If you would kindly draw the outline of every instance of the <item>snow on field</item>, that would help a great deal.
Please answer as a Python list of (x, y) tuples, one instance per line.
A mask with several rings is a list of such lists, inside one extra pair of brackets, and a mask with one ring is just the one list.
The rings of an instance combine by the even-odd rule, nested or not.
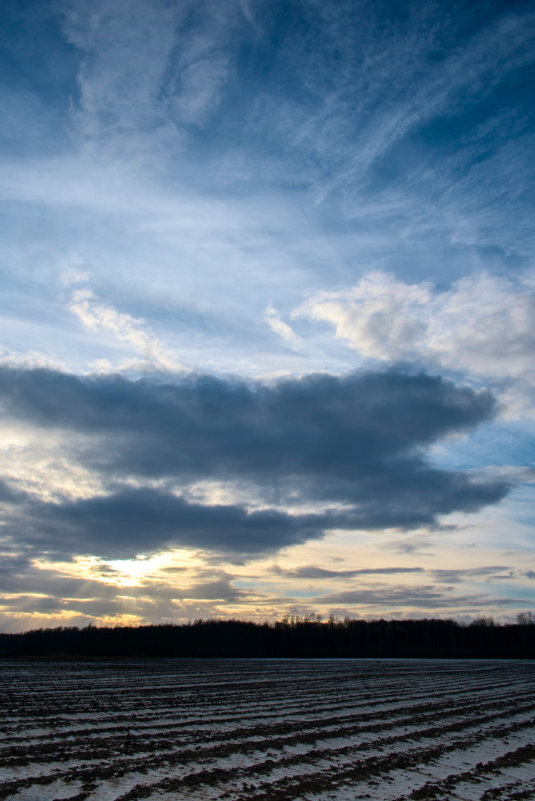
[(258, 801), (512, 801), (535, 800), (535, 663), (516, 661), (275, 660), (138, 660), (110, 662), (0, 662), (0, 801)]

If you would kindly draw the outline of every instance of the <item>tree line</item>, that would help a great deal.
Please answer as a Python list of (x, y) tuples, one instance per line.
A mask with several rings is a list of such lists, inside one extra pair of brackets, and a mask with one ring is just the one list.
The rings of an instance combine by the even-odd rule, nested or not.
[(434, 619), (406, 620), (372, 620), (348, 619), (323, 621), (315, 615), (307, 618), (291, 617), (272, 623), (256, 623), (237, 620), (199, 620), (186, 624), (145, 625), (134, 627), (64, 627), (0, 634), (0, 657), (59, 658), (281, 658), (516, 658), (535, 659), (535, 621), (529, 613), (523, 613), (516, 624), (499, 624), (490, 618), (479, 618), (467, 626), (454, 620)]

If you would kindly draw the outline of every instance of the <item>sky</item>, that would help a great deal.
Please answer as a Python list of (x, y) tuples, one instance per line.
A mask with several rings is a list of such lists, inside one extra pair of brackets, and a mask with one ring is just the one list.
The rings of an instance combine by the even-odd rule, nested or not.
[(286, 615), (365, 618), (442, 617), (466, 621), (486, 615), (505, 622), (535, 607), (535, 8), (519, 0), (116, 0), (4, 0), (1, 7), (0, 254), (0, 630), (19, 631), (43, 627), (182, 622), (203, 618), (279, 619)]

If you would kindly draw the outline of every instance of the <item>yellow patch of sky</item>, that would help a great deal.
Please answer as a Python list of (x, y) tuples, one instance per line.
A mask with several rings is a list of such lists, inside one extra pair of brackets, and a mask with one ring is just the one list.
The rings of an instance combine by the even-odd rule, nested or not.
[(108, 626), (112, 627), (117, 626), (132, 626), (143, 625), (143, 618), (138, 615), (129, 613), (119, 614), (99, 617), (98, 622), (98, 626)]
[(151, 580), (164, 580), (169, 583), (175, 569), (182, 576), (188, 576), (188, 571), (200, 568), (204, 563), (198, 556), (196, 551), (187, 549), (175, 549), (148, 555), (141, 554), (135, 559), (105, 559), (95, 556), (79, 556), (68, 562), (49, 561), (43, 558), (35, 560), (33, 564), (35, 568), (54, 571), (61, 575), (88, 581), (94, 581), (117, 587), (138, 587)]
[[(30, 628), (49, 627), (58, 627), (64, 625), (78, 625), (71, 621), (81, 618), (79, 612), (64, 609), (48, 613), (40, 611), (18, 611), (14, 612), (7, 608), (0, 607), (1, 611), (6, 613), (6, 617), (9, 617), (10, 621), (21, 621), (22, 625), (18, 628), (12, 630), (22, 631)], [(25, 624), (30, 623), (30, 625)]]

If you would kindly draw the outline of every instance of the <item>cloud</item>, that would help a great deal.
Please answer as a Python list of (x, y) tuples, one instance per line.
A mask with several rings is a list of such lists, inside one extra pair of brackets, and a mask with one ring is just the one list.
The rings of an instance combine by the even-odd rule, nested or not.
[(60, 270), (60, 281), (65, 286), (73, 286), (77, 284), (85, 284), (91, 279), (91, 273), (85, 268), (85, 263), (83, 258), (77, 251), (73, 250), (64, 256), (60, 257), (58, 266)]
[(4, 481), (0, 479), (0, 504), (13, 503), (17, 503), (23, 497), (19, 492)]
[[(79, 560), (76, 566), (78, 574), (67, 575), (65, 563), (54, 568), (51, 564), (28, 559), (24, 556), (3, 557), (0, 569), (0, 617), (3, 611), (17, 615), (18, 629), (50, 624), (50, 620), (38, 619), (39, 615), (62, 616), (55, 624), (81, 625), (75, 617), (78, 613), (88, 616), (81, 624), (113, 618), (119, 623), (148, 621), (161, 622), (165, 620), (176, 621), (178, 615), (182, 620), (198, 616), (219, 614), (212, 602), (239, 603), (256, 595), (249, 590), (238, 589), (233, 585), (231, 576), (220, 570), (172, 576), (167, 580), (159, 574), (154, 577), (140, 573), (138, 583), (127, 585), (115, 582), (122, 576), (108, 565), (93, 562), (84, 570)], [(191, 601), (203, 602), (206, 608), (188, 608)], [(7, 624), (2, 620), (3, 631), (17, 626)], [(125, 614), (134, 616), (135, 620), (124, 620)]]
[(0, 346), (0, 364), (7, 366), (30, 368), (43, 368), (56, 369), (60, 370), (65, 368), (65, 365), (56, 358), (40, 351), (32, 350), (10, 349)]
[(175, 597), (182, 599), (194, 599), (228, 601), (234, 602), (250, 595), (250, 593), (236, 588), (232, 584), (228, 578), (223, 577), (215, 580), (196, 584), (190, 588), (179, 591), (175, 591)]
[[(499, 566), (483, 566), (475, 568), (455, 569), (436, 569), (431, 572), (435, 580), (440, 583), (457, 583), (466, 580), (479, 578), (496, 580), (497, 579), (510, 579), (514, 577), (510, 567), (497, 565)], [(504, 576), (504, 571), (509, 571)]]
[[(141, 127), (153, 126), (159, 115), (155, 100), (160, 89), (168, 58), (175, 43), (176, 28), (181, 15), (179, 6), (157, 1), (149, 4), (146, 0), (133, 0), (115, 3), (113, 8), (98, 0), (90, 6), (82, 3), (64, 3), (63, 27), (68, 41), (79, 50), (81, 57), (78, 75), (79, 105), (75, 118), (80, 130), (86, 138), (93, 139), (106, 133), (131, 132)], [(146, 66), (139, 70), (140, 62)], [(130, 24), (124, 24), (128, 17)]]
[(408, 607), (424, 608), (424, 610), (451, 609), (457, 612), (465, 607), (470, 608), (483, 608), (515, 606), (519, 605), (518, 599), (490, 597), (482, 594), (458, 595), (444, 593), (432, 585), (424, 585), (419, 587), (403, 586), (393, 587), (386, 585), (372, 589), (365, 588), (320, 596), (313, 600), (317, 603), (353, 605), (361, 606), (372, 606), (379, 610), (384, 609), (389, 609), (389, 613), (397, 616)]
[(418, 587), (405, 587), (401, 586), (393, 587), (388, 585), (372, 589), (366, 588), (354, 590), (347, 590), (337, 593), (324, 595), (317, 599), (320, 603), (337, 604), (375, 605), (382, 607), (393, 605), (403, 607), (410, 606), (423, 607), (429, 609), (451, 605), (459, 606), (463, 599), (450, 599), (431, 585), (425, 585)]
[(245, 507), (192, 504), (173, 494), (144, 488), (136, 490), (126, 490), (87, 499), (47, 503), (25, 499), (14, 512), (4, 514), (3, 536), (14, 542), (25, 543), (38, 553), (52, 552), (67, 559), (74, 554), (102, 556), (108, 558), (128, 558), (144, 552), (179, 546), (248, 554), (268, 552), (321, 536), (328, 518), (313, 515), (296, 517), (274, 510), (247, 511)]
[(64, 3), (63, 28), (68, 42), (76, 48), (79, 57), (78, 76), (79, 96), (73, 110), (74, 131), (82, 143), (107, 147), (121, 157), (126, 150), (137, 158), (156, 164), (184, 148), (188, 126), (203, 126), (217, 107), (223, 90), (233, 71), (232, 30), (244, 19), (234, 3), (222, 3), (218, 7), (202, 2), (167, 3), (162, 0), (119, 0), (111, 6), (101, 0), (97, 0), (90, 5)]
[[(426, 461), (424, 448), (452, 433), (467, 431), (494, 415), (493, 397), (436, 377), (395, 372), (349, 374), (345, 376), (315, 375), (266, 383), (246, 382), (238, 379), (188, 375), (173, 382), (151, 379), (133, 381), (119, 376), (78, 377), (49, 370), (0, 369), (0, 399), (8, 417), (25, 421), (39, 431), (62, 432), (62, 442), (69, 459), (99, 476), (104, 492), (78, 498), (57, 496), (49, 502), (27, 494), (7, 516), (3, 532), (37, 549), (69, 553), (130, 555), (178, 544), (246, 554), (267, 552), (315, 538), (332, 529), (412, 528), (436, 524), (438, 516), (457, 511), (473, 511), (504, 498), (510, 484), (504, 478), (437, 469)], [(198, 481), (237, 482), (244, 488), (239, 502), (218, 503), (187, 493)]]
[(119, 340), (128, 342), (141, 352), (143, 360), (140, 366), (147, 368), (175, 371), (182, 371), (187, 369), (167, 353), (165, 348), (160, 341), (145, 330), (145, 320), (134, 318), (128, 314), (119, 312), (110, 306), (99, 302), (91, 290), (84, 288), (76, 290), (73, 294), (67, 308), (76, 315), (86, 328), (92, 331), (104, 330), (109, 331)]
[(20, 590), (20, 579), (27, 570), (31, 563), (30, 557), (20, 554), (15, 555), (2, 553), (0, 564), (0, 585), (1, 591), (5, 592), (9, 587), (15, 592)]
[[(109, 585), (104, 582), (90, 578), (80, 578), (63, 575), (56, 570), (40, 568), (32, 564), (31, 560), (27, 560), (26, 564), (22, 564), (11, 573), (3, 570), (0, 574), (0, 591), (8, 595), (42, 596), (42, 597), (53, 596), (60, 598), (111, 599), (117, 594), (117, 587)], [(1, 603), (7, 603), (4, 599)]]
[(183, 122), (198, 125), (203, 124), (217, 104), (221, 89), (227, 81), (230, 70), (228, 60), (225, 54), (221, 53), (216, 58), (212, 53), (209, 58), (197, 58), (191, 63), (183, 66), (180, 72), (181, 93), (173, 99), (173, 110)]
[[(487, 162), (501, 143), (495, 132), (504, 129), (503, 106), (508, 113), (505, 92), (499, 102), (487, 103), (489, 98), (532, 61), (533, 13), (519, 14), (518, 5), (507, 14), (498, 5), (493, 12), (482, 14), (479, 9), (428, 2), (409, 9), (402, 25), (385, 11), (385, 4), (324, 3), (320, 9), (317, 3), (302, 3), (297, 21), (291, 16), (279, 23), (277, 57), (269, 75), (277, 78), (257, 101), (259, 126), (269, 118), (269, 142), (287, 155), (293, 179), (310, 182), (320, 203), (340, 199), (342, 211), (357, 218), (369, 208), (362, 196), (369, 192), (375, 200), (384, 187), (387, 191), (378, 204), (385, 219), (400, 198), (396, 191), (402, 186), (403, 199), (411, 201), (411, 213), (448, 228), (456, 227), (455, 204), (449, 202), (455, 190), (455, 179), (442, 188), (442, 169), (452, 147), (451, 172), (477, 165), (482, 151)], [(492, 119), (493, 144), (469, 148), (465, 138), (476, 133), (482, 112)], [(475, 196), (481, 197), (472, 176), (468, 174), (469, 205), (472, 219), (478, 216)], [(450, 140), (437, 150), (436, 142), (443, 129)], [(440, 208), (448, 205), (450, 214), (440, 222)], [(483, 175), (493, 174), (489, 164), (482, 163)], [(514, 202), (516, 191), (508, 186), (507, 196)], [(492, 205), (496, 190), (486, 197), (487, 205)], [(484, 228), (465, 221), (465, 229)], [(422, 202), (422, 189), (431, 203)], [(515, 165), (515, 176), (523, 177)]]
[(304, 316), (333, 325), (338, 338), (343, 339), (364, 358), (382, 361), (414, 360), (452, 370), (463, 370), (472, 375), (501, 379), (520, 379), (535, 387), (535, 276), (529, 274), (519, 277), (501, 277), (480, 273), (456, 281), (448, 290), (438, 290), (431, 282), (407, 283), (388, 273), (369, 273), (350, 289), (333, 292), (321, 292), (314, 295), (294, 311), (294, 317)]
[(282, 320), (278, 311), (271, 305), (269, 305), (264, 312), (264, 318), (272, 330), (281, 337), (289, 345), (293, 347), (299, 346), (301, 340), (289, 325)]
[(97, 457), (102, 466), (113, 465), (113, 469), (144, 476), (182, 475), (187, 479), (246, 477), (272, 482), (279, 473), (283, 482), (291, 475), (345, 481), (374, 481), (373, 467), (377, 466), (379, 477), (390, 466), (394, 475), (398, 461), (402, 468), (429, 469), (418, 450), (450, 434), (465, 431), (492, 418), (496, 404), (488, 391), (475, 391), (438, 377), (394, 371), (353, 373), (345, 376), (314, 375), (265, 383), (195, 374), (171, 381), (143, 379), (135, 381), (118, 376), (79, 377), (50, 370), (25, 370), (4, 368), (0, 370), (0, 395), (10, 414), (39, 426), (117, 440), (121, 447), (116, 450), (107, 448)]
[(365, 568), (345, 570), (331, 570), (311, 565), (289, 570), (274, 569), (274, 572), (288, 577), (308, 579), (350, 578), (363, 575), (391, 575), (411, 573), (421, 573), (425, 570), (421, 567), (389, 567)]
[(334, 326), (338, 337), (347, 340), (354, 349), (366, 358), (395, 361), (413, 356), (417, 348), (416, 343), (425, 341), (427, 307), (430, 301), (429, 285), (408, 285), (391, 275), (380, 273), (372, 273), (365, 277), (353, 288), (336, 292), (321, 292), (311, 297), (293, 312), (294, 317), (305, 316), (315, 320), (328, 322)]

